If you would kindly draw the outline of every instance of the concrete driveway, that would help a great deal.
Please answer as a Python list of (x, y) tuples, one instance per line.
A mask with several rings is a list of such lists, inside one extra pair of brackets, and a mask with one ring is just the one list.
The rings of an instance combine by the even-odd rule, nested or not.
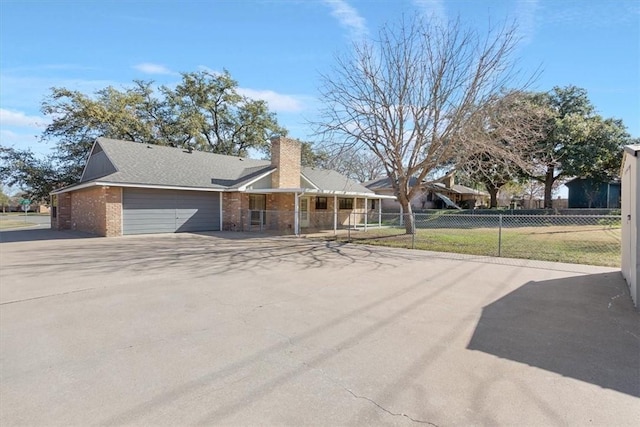
[(157, 235), (105, 239), (60, 232), (29, 230), (0, 233), (0, 425), (416, 425), (636, 425), (640, 415), (640, 316), (632, 307), (622, 276), (614, 269), (442, 254), (233, 233)]

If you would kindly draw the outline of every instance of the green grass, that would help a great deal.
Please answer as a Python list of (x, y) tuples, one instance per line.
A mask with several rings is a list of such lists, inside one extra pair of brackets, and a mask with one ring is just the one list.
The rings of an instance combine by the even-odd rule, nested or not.
[(8, 220), (2, 219), (4, 220), (0, 220), (0, 230), (3, 229), (15, 228), (22, 227), (27, 227), (31, 226), (36, 225), (36, 224), (29, 222), (25, 222), (24, 220), (10, 219), (6, 219)]
[[(505, 257), (617, 267), (620, 265), (621, 228), (616, 225), (590, 225), (588, 226), (557, 226), (505, 228), (502, 233), (502, 243), (500, 256)], [(394, 228), (377, 229), (373, 228), (366, 231), (351, 232), (351, 237), (354, 242), (385, 246), (410, 248), (415, 244), (415, 249), (489, 256), (498, 256), (498, 230), (487, 228), (465, 229), (418, 229), (414, 240), (411, 235), (404, 234), (404, 229)]]

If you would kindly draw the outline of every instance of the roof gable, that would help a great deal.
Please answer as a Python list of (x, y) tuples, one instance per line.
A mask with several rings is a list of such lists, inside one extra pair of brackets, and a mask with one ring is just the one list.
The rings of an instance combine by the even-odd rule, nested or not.
[(102, 152), (93, 152), (87, 164), (94, 162), (93, 157), (105, 155), (110, 161), (114, 168), (110, 173), (101, 176), (87, 177), (83, 181), (98, 178), (102, 178), (114, 183), (175, 186), (200, 188), (225, 189), (239, 185), (249, 179), (267, 171), (271, 168), (270, 161), (248, 159), (197, 151), (190, 151), (178, 148), (102, 138), (98, 138), (96, 144), (102, 148)]

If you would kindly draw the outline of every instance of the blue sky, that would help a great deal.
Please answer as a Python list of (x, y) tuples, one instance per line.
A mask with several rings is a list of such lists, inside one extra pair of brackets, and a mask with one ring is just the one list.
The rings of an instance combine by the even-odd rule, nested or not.
[(465, 24), (483, 27), (489, 22), (517, 19), (522, 40), (517, 52), (523, 73), (528, 74), (540, 67), (543, 72), (531, 88), (540, 91), (571, 84), (585, 88), (598, 111), (603, 116), (623, 119), (632, 136), (640, 137), (640, 2), (636, 0), (320, 0), (58, 0), (0, 0), (0, 144), (47, 153), (51, 146), (37, 141), (47, 121), (40, 113), (40, 103), (51, 87), (61, 86), (87, 93), (112, 85), (122, 89), (135, 79), (152, 80), (160, 84), (172, 85), (180, 80), (180, 72), (228, 69), (246, 95), (267, 100), (283, 126), (296, 138), (312, 140), (310, 127), (307, 123), (318, 111), (317, 91), (320, 73), (330, 71), (335, 53), (347, 50), (354, 40), (374, 35), (381, 24), (415, 12), (443, 20), (459, 16)]

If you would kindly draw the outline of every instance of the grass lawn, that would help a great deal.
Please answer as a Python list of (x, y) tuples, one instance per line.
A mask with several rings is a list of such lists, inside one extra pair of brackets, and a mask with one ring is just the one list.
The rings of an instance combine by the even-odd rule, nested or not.
[[(583, 226), (554, 226), (503, 228), (500, 256), (507, 257), (616, 267), (620, 266), (621, 227), (617, 226), (597, 225), (587, 225)], [(497, 228), (474, 228), (468, 229), (434, 228), (417, 230), (414, 243), (416, 249), (490, 256), (499, 256), (499, 237)], [(395, 247), (412, 248), (412, 235), (404, 235), (404, 229), (396, 228), (387, 228), (379, 229), (371, 228), (366, 232), (362, 231), (352, 232), (351, 237), (354, 242)]]
[(31, 226), (36, 225), (36, 224), (29, 222), (25, 222), (23, 218), (22, 220), (14, 218), (8, 219), (0, 219), (0, 230), (3, 229), (15, 228), (22, 227), (27, 227)]

